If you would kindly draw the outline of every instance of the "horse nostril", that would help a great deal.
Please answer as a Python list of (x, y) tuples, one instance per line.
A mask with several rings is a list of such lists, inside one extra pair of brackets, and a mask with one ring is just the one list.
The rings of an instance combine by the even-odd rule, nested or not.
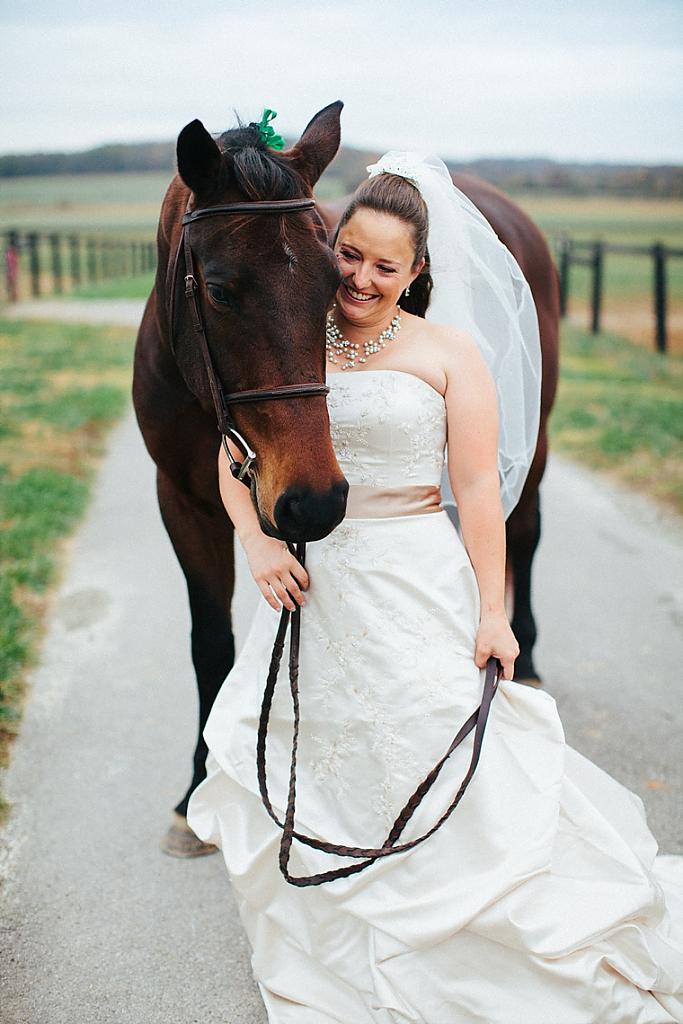
[(279, 497), (275, 505), (274, 514), (275, 524), (280, 535), (285, 539), (291, 541), (315, 541), (327, 536), (342, 520), (345, 512), (348, 483), (344, 481), (334, 485), (327, 493), (320, 495), (307, 488), (290, 487)]

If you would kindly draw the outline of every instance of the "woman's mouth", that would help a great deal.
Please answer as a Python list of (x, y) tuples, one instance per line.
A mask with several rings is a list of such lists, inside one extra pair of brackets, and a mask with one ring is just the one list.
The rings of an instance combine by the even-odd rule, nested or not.
[(347, 294), (354, 302), (361, 303), (365, 303), (378, 297), (374, 294), (370, 294), (358, 291), (344, 281), (343, 285), (344, 289)]

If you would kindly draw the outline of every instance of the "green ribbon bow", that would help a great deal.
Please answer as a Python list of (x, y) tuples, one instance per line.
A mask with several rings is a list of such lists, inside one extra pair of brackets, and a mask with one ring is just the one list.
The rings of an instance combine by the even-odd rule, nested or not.
[(285, 143), (284, 138), (280, 135), (276, 133), (274, 128), (268, 123), (278, 116), (276, 111), (265, 108), (261, 120), (256, 126), (259, 130), (260, 140), (269, 147), (275, 150), (280, 150), (284, 149)]

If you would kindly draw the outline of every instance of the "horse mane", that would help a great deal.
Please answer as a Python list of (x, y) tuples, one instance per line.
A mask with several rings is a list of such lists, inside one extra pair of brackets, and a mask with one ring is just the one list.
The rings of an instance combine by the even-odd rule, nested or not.
[(260, 138), (258, 126), (253, 123), (247, 125), (240, 121), (237, 127), (224, 132), (217, 142), (222, 152), (230, 155), (235, 180), (239, 189), (248, 200), (289, 199), (300, 197), (303, 189), (300, 177), (285, 160), (276, 151), (269, 148)]

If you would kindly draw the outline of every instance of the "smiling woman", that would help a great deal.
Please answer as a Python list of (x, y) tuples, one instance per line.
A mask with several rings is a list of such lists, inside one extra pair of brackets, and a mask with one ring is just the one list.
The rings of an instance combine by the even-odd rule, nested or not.
[(348, 314), (351, 322), (356, 321), (363, 303), (363, 326), (372, 327), (386, 320), (387, 311), (396, 303), (408, 312), (424, 317), (432, 288), (427, 245), (429, 226), (427, 207), (418, 189), (407, 180), (397, 175), (386, 174), (370, 178), (358, 188), (340, 221), (335, 240), (335, 248), (343, 278), (344, 287), (338, 292), (337, 301), (342, 316)]

